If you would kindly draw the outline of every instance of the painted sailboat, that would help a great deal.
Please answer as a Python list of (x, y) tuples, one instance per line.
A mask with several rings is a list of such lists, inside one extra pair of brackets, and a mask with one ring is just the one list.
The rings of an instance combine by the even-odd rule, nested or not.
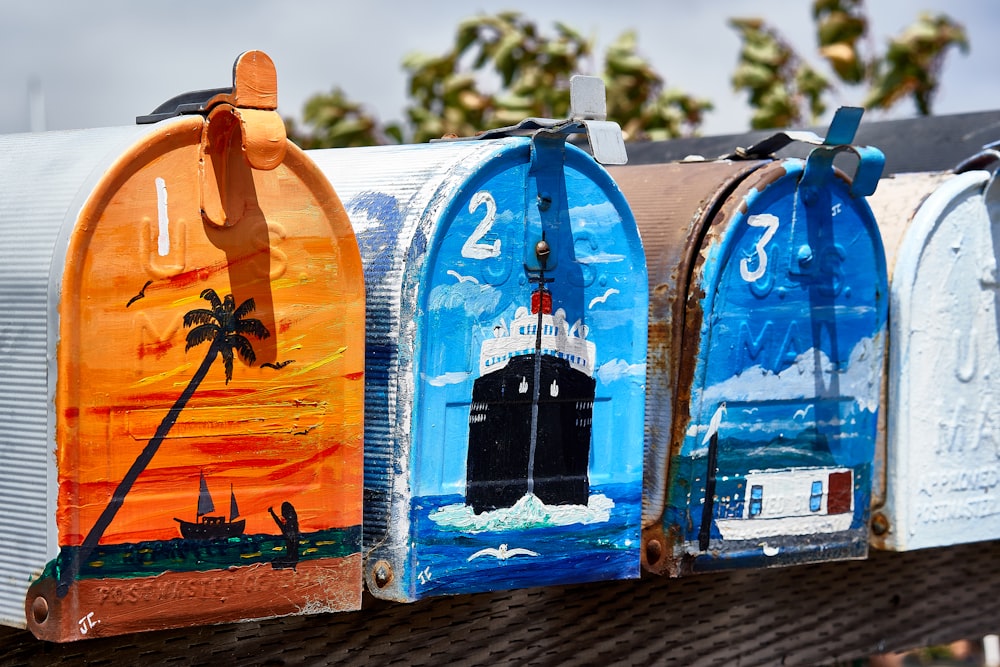
[(508, 329), (504, 322), (494, 327), (494, 337), (483, 342), (480, 357), (480, 376), (474, 383), (469, 419), (469, 438), (466, 485), (466, 502), (476, 513), (513, 506), (521, 498), (531, 493), (547, 505), (587, 504), (590, 490), (588, 471), (596, 380), (592, 377), (596, 351), (594, 342), (587, 340), (587, 328), (578, 321), (570, 325), (562, 308), (552, 313), (552, 292), (545, 288), (547, 281), (541, 273), (531, 279), (539, 284), (531, 298), (531, 309), (519, 307)]
[(177, 518), (173, 519), (180, 524), (180, 532), (185, 539), (194, 540), (212, 540), (225, 539), (242, 535), (245, 529), (245, 519), (237, 520), (239, 513), (234, 492), (231, 485), (229, 520), (222, 516), (210, 516), (216, 510), (203, 473), (200, 477), (197, 511), (197, 522), (190, 522)]

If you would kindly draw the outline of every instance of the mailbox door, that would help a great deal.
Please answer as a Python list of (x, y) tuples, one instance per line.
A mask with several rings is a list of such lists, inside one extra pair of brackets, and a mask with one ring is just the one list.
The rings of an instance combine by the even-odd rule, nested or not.
[[(487, 165), (465, 183), (447, 209), (428, 249), (416, 331), (417, 359), (411, 487), (411, 597), (638, 576), (642, 455), (642, 435), (648, 296), (643, 252), (629, 208), (606, 172), (580, 151), (560, 143), (557, 148), (521, 145), (519, 151)], [(535, 247), (544, 235), (551, 254), (541, 261)]]
[[(990, 216), (991, 175), (983, 170), (949, 177), (919, 205), (899, 245), (892, 280), (893, 321), (890, 333), (887, 500), (877, 523), (876, 545), (902, 551), (1000, 538), (1000, 476), (996, 462), (1000, 445), (1000, 411), (996, 407), (996, 378), (1000, 376), (1000, 346), (997, 265), (1000, 254), (996, 224)], [(920, 200), (911, 199), (911, 209)]]
[(678, 536), (673, 551), (682, 571), (765, 566), (865, 556), (871, 470), (876, 435), (887, 302), (884, 256), (876, 224), (864, 200), (852, 198), (842, 177), (830, 177), (822, 188), (798, 188), (802, 161), (786, 159), (756, 171), (729, 198), (707, 230), (690, 284), (685, 328), (699, 336), (683, 344), (694, 363), (687, 426), (670, 464), (666, 534)]
[[(55, 426), (58, 468), (58, 555), (29, 589), (26, 604), (29, 626), (38, 636), (61, 641), (157, 628), (356, 608), (360, 605), (360, 574), (364, 285), (355, 237), (333, 190), (302, 152), (290, 144), (280, 163), (267, 170), (252, 169), (242, 158), (241, 127), (224, 114), (210, 121), (198, 115), (161, 123), (107, 170), (68, 229), (65, 263), (53, 272), (59, 301)], [(206, 186), (218, 194), (224, 220), (203, 218)], [(216, 170), (200, 169), (206, 150), (215, 151)]]
[(662, 519), (666, 501), (667, 473), (676, 402), (685, 400), (677, 392), (679, 372), (684, 368), (682, 346), (689, 277), (705, 228), (725, 199), (747, 175), (767, 162), (759, 160), (690, 162), (617, 167), (609, 170), (626, 197), (634, 214), (646, 251), (650, 285), (647, 388), (646, 393), (644, 482), (643, 489), (643, 565), (656, 572), (668, 563), (663, 550)]

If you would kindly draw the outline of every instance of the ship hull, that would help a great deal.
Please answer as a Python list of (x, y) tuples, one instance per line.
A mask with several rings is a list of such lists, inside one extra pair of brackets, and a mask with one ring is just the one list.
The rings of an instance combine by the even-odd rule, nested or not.
[(189, 540), (213, 540), (226, 539), (240, 536), (244, 533), (246, 520), (242, 519), (237, 521), (213, 523), (196, 523), (175, 519), (179, 524), (182, 537)]
[(590, 453), (592, 412), (596, 382), (586, 374), (573, 368), (566, 360), (547, 355), (540, 355), (538, 408), (533, 469), (529, 469), (532, 435), (532, 408), (534, 393), (535, 353), (512, 358), (503, 368), (478, 378), (474, 384), (469, 423), (469, 446), (467, 464), (466, 504), (472, 506), (476, 513), (512, 506), (529, 492), (529, 476), (532, 481), (534, 494), (544, 503), (550, 505), (587, 504), (590, 486), (588, 472)]

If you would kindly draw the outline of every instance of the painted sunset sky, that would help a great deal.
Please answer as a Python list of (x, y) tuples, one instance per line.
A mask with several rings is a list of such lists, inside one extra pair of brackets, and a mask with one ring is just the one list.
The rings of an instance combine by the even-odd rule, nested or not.
[(364, 287), (352, 231), (324, 182), (310, 180), (299, 152), (289, 150), (288, 165), (244, 183), (247, 206), (233, 226), (219, 229), (201, 221), (196, 172), (199, 129), (189, 145), (153, 146), (164, 154), (124, 175), (109, 174), (110, 196), (93, 196), (71, 238), (61, 308), (57, 410), (60, 544), (78, 545), (108, 502), (111, 494), (204, 360), (211, 343), (204, 342), (185, 351), (184, 313), (211, 305), (199, 295), (210, 287), (221, 297), (233, 293), (237, 306), (252, 297), (257, 307), (245, 317), (259, 319), (271, 334), (263, 340), (248, 336), (257, 358), (251, 367), (237, 356), (231, 380), (227, 385), (221, 355), (213, 364), (103, 536), (103, 544), (180, 538), (176, 518), (195, 522), (200, 474), (204, 474), (218, 514), (228, 516), (231, 487), (249, 534), (279, 532), (267, 509), (289, 501), (296, 508), (302, 532), (360, 524)]

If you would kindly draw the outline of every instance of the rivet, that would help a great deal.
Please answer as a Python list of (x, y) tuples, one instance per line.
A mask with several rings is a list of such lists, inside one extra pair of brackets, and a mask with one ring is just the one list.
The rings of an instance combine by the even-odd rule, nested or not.
[(49, 612), (49, 608), (47, 600), (42, 596), (37, 596), (31, 604), (32, 613), (35, 623), (41, 625), (47, 620)]
[(882, 512), (875, 512), (872, 518), (871, 523), (872, 532), (876, 535), (880, 536), (886, 534), (889, 530), (890, 526), (887, 518)]
[(653, 539), (646, 541), (646, 561), (649, 566), (655, 566), (663, 556), (663, 549), (661, 544), (658, 540)]
[(797, 252), (797, 260), (800, 265), (805, 265), (811, 262), (813, 258), (813, 253), (812, 248), (808, 245), (801, 245)]
[(393, 576), (392, 568), (388, 561), (384, 560), (379, 560), (373, 567), (373, 576), (375, 583), (378, 588), (384, 588), (391, 583)]

